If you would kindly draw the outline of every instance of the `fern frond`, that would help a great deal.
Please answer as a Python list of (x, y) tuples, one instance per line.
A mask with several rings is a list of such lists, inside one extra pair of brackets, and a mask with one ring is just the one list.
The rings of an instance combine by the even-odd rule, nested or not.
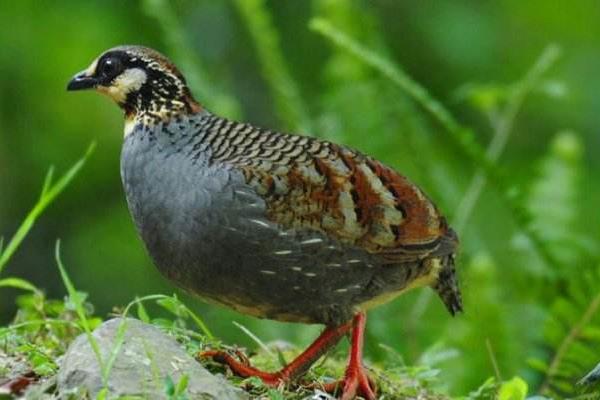
[[(577, 231), (577, 224), (581, 217), (579, 213), (580, 188), (582, 169), (582, 159), (583, 145), (578, 135), (573, 132), (565, 131), (557, 134), (551, 143), (549, 151), (539, 164), (538, 169), (538, 177), (532, 184), (526, 199), (526, 204), (531, 216), (530, 228), (541, 238), (547, 251), (551, 253), (558, 262), (560, 269), (545, 271), (551, 276), (564, 272), (567, 277), (572, 273), (573, 266), (581, 264), (584, 254), (583, 250), (585, 241)], [(538, 266), (540, 270), (544, 266)]]
[(571, 397), (576, 393), (576, 384), (581, 377), (595, 365), (600, 357), (599, 349), (600, 343), (600, 268), (588, 271), (580, 272), (568, 287), (567, 296), (559, 298), (554, 302), (544, 329), (544, 336), (546, 347), (554, 349), (549, 362), (535, 360), (536, 367), (544, 373), (544, 380), (540, 388), (540, 394), (557, 398)]

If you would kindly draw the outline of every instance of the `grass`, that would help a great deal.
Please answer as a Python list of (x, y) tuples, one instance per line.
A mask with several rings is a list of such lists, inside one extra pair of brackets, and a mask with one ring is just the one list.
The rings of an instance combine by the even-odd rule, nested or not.
[[(46, 175), (39, 199), (24, 220), (14, 235), (5, 247), (0, 245), (0, 275), (15, 252), (36, 222), (39, 217), (44, 211), (70, 183), (82, 168), (89, 157), (93, 153), (95, 146), (93, 142), (89, 147), (84, 156), (78, 161), (55, 183), (53, 182), (54, 170), (52, 166)], [(18, 282), (16, 288), (24, 289), (20, 287)], [(5, 286), (9, 283), (4, 282)], [(9, 282), (15, 283), (15, 280)], [(0, 243), (4, 243), (1, 239)]]
[[(43, 291), (23, 279), (11, 277), (0, 280), (0, 290), (7, 287), (20, 289), (28, 293), (17, 297), (18, 312), (10, 326), (0, 328), (0, 359), (23, 363), (35, 381), (43, 383), (47, 394), (56, 395), (56, 386), (52, 383), (59, 369), (59, 359), (66, 351), (69, 345), (77, 336), (84, 334), (90, 344), (101, 372), (101, 377), (104, 388), (96, 395), (96, 399), (109, 398), (110, 373), (122, 348), (127, 327), (126, 318), (119, 326), (109, 353), (104, 355), (92, 331), (102, 323), (103, 319), (92, 314), (93, 309), (85, 293), (78, 290), (69, 275), (61, 257), (60, 239), (55, 246), (55, 260), (67, 294), (63, 300), (47, 299)], [(214, 337), (203, 320), (175, 296), (155, 294), (134, 299), (115, 315), (123, 317), (128, 317), (135, 308), (138, 318), (144, 322), (157, 326), (177, 339), (193, 357), (206, 348), (231, 352), (235, 349), (222, 343)], [(424, 366), (411, 367), (395, 364), (386, 366), (369, 366), (382, 394), (391, 398), (416, 397), (427, 399), (442, 399), (448, 397), (434, 392), (436, 371)], [(81, 160), (76, 163), (54, 184), (52, 168), (48, 174), (39, 200), (2, 253), (3, 267), (8, 262), (41, 214), (78, 174), (93, 150), (93, 144)], [(260, 380), (235, 378), (222, 366), (209, 361), (202, 361), (211, 372), (225, 374), (232, 384), (245, 388), (252, 398), (283, 399), (302, 399), (319, 391), (302, 386), (283, 386), (276, 388), (266, 387)], [(256, 367), (267, 370), (277, 370), (287, 361), (299, 354), (301, 350), (288, 345), (283, 349), (266, 344), (255, 334), (242, 325), (234, 323), (258, 344), (259, 350), (250, 354), (250, 360)], [(346, 360), (346, 355), (335, 351), (311, 369), (303, 379), (307, 382), (325, 382), (343, 376)], [(169, 399), (186, 399), (187, 377), (175, 383), (167, 376), (164, 382), (165, 392)], [(3, 370), (0, 363), (0, 372), (11, 382), (24, 378), (12, 370)], [(4, 395), (11, 397), (10, 387), (0, 380), (0, 399)], [(162, 316), (153, 318), (148, 308), (148, 302)]]
[[(125, 318), (118, 328), (114, 342), (108, 354), (103, 354), (93, 334), (94, 329), (104, 320), (94, 315), (86, 294), (78, 290), (71, 279), (61, 258), (60, 241), (56, 241), (55, 260), (67, 293), (64, 301), (47, 299), (42, 290), (21, 278), (9, 277), (0, 280), (0, 290), (7, 287), (20, 289), (27, 292), (16, 299), (19, 308), (14, 320), (9, 326), (0, 328), (0, 355), (7, 360), (26, 365), (37, 381), (43, 382), (46, 392), (54, 395), (57, 387), (51, 383), (59, 368), (59, 359), (78, 335), (85, 334), (100, 367), (104, 388), (97, 394), (96, 399), (109, 398), (110, 375), (124, 342), (127, 325)], [(128, 318), (135, 308), (138, 318), (144, 322), (157, 326), (178, 340), (193, 357), (205, 349), (228, 351), (237, 350), (216, 339), (203, 320), (175, 296), (153, 294), (134, 299), (115, 315)], [(407, 366), (393, 351), (389, 351), (390, 358), (380, 365), (367, 365), (378, 386), (381, 398), (450, 399), (443, 392), (437, 378), (438, 370), (424, 365)], [(202, 361), (211, 372), (225, 374), (231, 383), (247, 390), (252, 399), (304, 399), (318, 392), (318, 382), (325, 383), (343, 376), (347, 356), (339, 351), (334, 351), (319, 362), (303, 378), (304, 382), (317, 383), (317, 389), (300, 385), (271, 388), (254, 378), (242, 379), (231, 375), (228, 369), (210, 361)], [(54, 184), (52, 168), (45, 180), (39, 200), (2, 252), (3, 267), (17, 250), (41, 214), (78, 174), (93, 150), (93, 144), (83, 157)], [(249, 359), (254, 366), (266, 370), (276, 370), (300, 353), (301, 349), (290, 346), (281, 347), (267, 344), (247, 328), (234, 322), (236, 326), (249, 336), (257, 344), (258, 350), (250, 352)], [(516, 376), (502, 383), (498, 372), (496, 377), (485, 381), (478, 389), (467, 395), (458, 398), (516, 400), (526, 399), (528, 388), (524, 380)], [(164, 390), (169, 399), (186, 400), (187, 376), (175, 382), (167, 376), (164, 381)], [(0, 373), (12, 379), (14, 371), (3, 369), (0, 363)]]
[[(455, 226), (460, 231), (467, 228), (471, 214), (488, 180), (507, 205), (511, 216), (550, 270), (559, 271), (583, 263), (565, 262), (570, 258), (557, 250), (569, 250), (576, 238), (568, 228), (574, 218), (568, 211), (577, 209), (576, 184), (580, 160), (564, 154), (564, 148), (577, 148), (577, 135), (564, 133), (557, 136), (557, 146), (542, 164), (540, 178), (531, 187), (529, 199), (516, 194), (498, 163), (513, 129), (513, 124), (527, 96), (539, 89), (541, 81), (559, 57), (560, 51), (555, 45), (548, 46), (521, 79), (510, 85), (466, 85), (457, 92), (457, 99), (469, 101), (489, 119), (492, 138), (487, 148), (477, 143), (474, 131), (460, 122), (445, 106), (405, 72), (396, 62), (365, 45), (362, 36), (339, 28), (327, 19), (314, 18), (310, 28), (366, 69), (374, 71), (385, 83), (406, 94), (416, 107), (438, 124), (474, 168), (474, 173), (454, 215)], [(1, 276), (15, 253), (42, 214), (75, 178), (93, 150), (93, 144), (83, 157), (55, 182), (53, 168), (48, 171), (39, 199), (10, 240), (0, 240), (0, 289), (13, 288), (26, 292), (17, 298), (18, 310), (12, 324), (0, 328), (0, 374), (9, 375), (17, 370), (3, 367), (3, 359), (25, 366), (39, 379), (50, 383), (60, 367), (58, 360), (77, 336), (84, 334), (96, 356), (104, 386), (97, 399), (108, 398), (111, 373), (122, 349), (127, 326), (126, 320), (120, 325), (111, 349), (103, 355), (92, 332), (105, 318), (93, 314), (90, 299), (77, 289), (61, 259), (60, 241), (56, 243), (55, 259), (68, 296), (63, 300), (47, 299), (43, 291), (22, 278)], [(546, 364), (538, 362), (541, 394), (572, 393), (568, 380), (577, 375), (584, 366), (573, 367), (575, 361), (592, 365), (582, 354), (597, 345), (599, 335), (597, 278), (584, 280), (595, 285), (584, 297), (585, 290), (574, 290), (572, 298), (563, 296), (564, 287), (570, 280), (565, 279), (554, 286), (543, 284), (549, 288), (540, 303), (556, 303), (551, 315), (557, 326), (548, 326), (546, 353), (552, 355)], [(246, 26), (257, 54), (257, 60), (274, 101), (274, 110), (283, 124), (296, 131), (313, 123), (307, 116), (307, 106), (285, 61), (277, 29), (264, 0), (232, 2)], [(135, 313), (143, 322), (157, 326), (174, 337), (193, 355), (205, 349), (231, 351), (235, 349), (220, 342), (201, 318), (175, 296), (155, 294), (134, 299), (112, 316), (128, 316)], [(211, 71), (194, 54), (172, 4), (164, 0), (144, 0), (145, 13), (155, 19), (175, 57), (189, 78), (191, 86), (214, 94), (205, 100), (208, 106), (231, 116), (241, 118), (241, 108), (236, 99), (224, 89), (211, 84)], [(389, 358), (369, 367), (384, 398), (449, 398), (432, 361), (422, 360), (409, 367), (388, 347)], [(502, 343), (486, 338), (486, 353), (495, 374), (470, 393), (455, 398), (467, 399), (525, 400), (531, 388), (520, 376), (511, 377), (502, 364)], [(254, 399), (304, 399), (315, 391), (300, 387), (269, 388), (256, 379), (240, 379), (218, 364), (202, 361), (211, 372), (225, 374), (232, 384), (245, 388)], [(253, 365), (266, 370), (276, 370), (301, 351), (293, 346), (278, 347), (266, 342), (244, 325), (233, 323), (256, 343), (257, 350), (251, 350), (249, 356)], [(310, 370), (304, 380), (312, 382), (327, 382), (343, 374), (347, 356), (342, 351), (334, 351)], [(185, 399), (188, 380), (185, 376), (176, 382), (166, 376), (163, 389), (170, 399)], [(430, 295), (425, 291), (408, 320), (421, 321)], [(452, 356), (460, 369), (469, 370), (468, 357), (457, 353)], [(529, 325), (518, 326), (519, 318), (509, 322), (523, 333), (530, 333)], [(547, 234), (559, 226), (564, 237)], [(505, 336), (513, 342), (527, 342), (523, 337)], [(486, 293), (486, 287), (479, 286), (469, 294)], [(597, 370), (583, 380), (597, 380)], [(462, 334), (457, 328), (446, 339)], [(520, 300), (519, 311), (527, 303)], [(561, 245), (551, 247), (552, 239)], [(53, 394), (54, 388), (50, 385), (47, 392)]]
[[(0, 330), (0, 341), (7, 356), (16, 359), (25, 356), (38, 377), (45, 381), (55, 376), (58, 370), (58, 359), (79, 334), (85, 334), (101, 367), (103, 382), (106, 388), (97, 394), (97, 399), (108, 398), (110, 373), (122, 345), (127, 326), (125, 321), (119, 326), (111, 351), (102, 355), (91, 330), (101, 323), (101, 319), (90, 314), (91, 307), (84, 294), (76, 289), (61, 260), (59, 243), (57, 243), (56, 254), (59, 271), (63, 279), (68, 295), (63, 301), (45, 299), (40, 290), (19, 297), (20, 312), (13, 324)], [(116, 315), (127, 317), (134, 308), (143, 315), (143, 320), (160, 328), (178, 340), (193, 357), (206, 348), (232, 352), (233, 348), (192, 329), (205, 324), (198, 325), (199, 317), (192, 314), (187, 307), (176, 298), (163, 295), (149, 295), (134, 300)], [(449, 397), (434, 392), (436, 370), (421, 366), (413, 367), (393, 365), (368, 367), (375, 378), (382, 394), (397, 398), (417, 396), (424, 399), (444, 399)], [(315, 393), (315, 389), (295, 386), (272, 388), (266, 386), (258, 379), (242, 379), (231, 375), (227, 369), (220, 365), (209, 361), (202, 362), (213, 373), (225, 374), (230, 383), (246, 389), (253, 399), (303, 399)], [(263, 343), (255, 334), (244, 328), (245, 332), (261, 344), (257, 350), (249, 354), (251, 363), (261, 369), (275, 370), (281, 367), (282, 360), (290, 360), (302, 350), (291, 346), (281, 348)], [(344, 353), (336, 351), (318, 363), (304, 378), (306, 382), (327, 382), (343, 375), (346, 359)], [(166, 394), (173, 399), (185, 399), (186, 379), (175, 382), (167, 377), (164, 383)], [(158, 313), (166, 311), (168, 315), (154, 318), (143, 303), (149, 303)], [(48, 394), (55, 394), (55, 386), (50, 386)]]
[[(25, 280), (15, 277), (0, 278), (0, 288), (15, 288), (27, 292), (17, 298), (18, 310), (12, 325), (0, 328), (0, 344), (5, 358), (16, 361), (24, 360), (37, 379), (47, 382), (55, 377), (59, 367), (58, 359), (78, 335), (85, 334), (100, 367), (104, 389), (97, 394), (96, 399), (109, 398), (110, 375), (123, 344), (128, 322), (124, 318), (117, 331), (113, 345), (108, 354), (103, 354), (92, 332), (104, 320), (91, 312), (92, 308), (85, 293), (78, 291), (61, 259), (60, 241), (56, 241), (55, 260), (67, 293), (65, 300), (47, 299), (41, 290)], [(177, 339), (193, 357), (205, 349), (232, 351), (236, 349), (220, 342), (212, 333), (204, 321), (175, 296), (155, 294), (134, 299), (115, 315), (127, 317), (135, 310), (138, 318), (144, 322), (157, 326)], [(437, 378), (438, 370), (424, 365), (407, 366), (391, 351), (389, 359), (380, 365), (369, 365), (369, 369), (376, 381), (382, 398), (449, 399)], [(54, 182), (52, 168), (48, 171), (39, 199), (6, 246), (0, 246), (0, 274), (6, 266), (42, 213), (72, 181), (80, 171), (93, 150), (92, 144), (83, 157), (72, 166), (58, 181)], [(243, 379), (232, 376), (226, 368), (209, 361), (202, 361), (211, 372), (225, 374), (231, 383), (246, 389), (253, 399), (302, 399), (315, 394), (315, 390), (300, 386), (267, 387), (258, 379)], [(266, 343), (244, 326), (234, 323), (256, 343), (258, 350), (249, 354), (250, 363), (263, 370), (276, 370), (300, 353), (301, 349), (290, 346), (280, 348)], [(459, 129), (448, 112), (408, 78), (382, 58), (371, 64), (409, 92), (451, 129)], [(525, 399), (528, 391), (527, 384), (518, 376), (501, 383), (499, 371), (496, 378), (490, 378), (473, 392), (458, 398), (473, 399)], [(329, 382), (343, 375), (347, 356), (336, 350), (314, 366), (303, 379), (307, 382)], [(542, 56), (530, 74), (526, 76), (514, 102), (519, 104), (531, 86), (531, 80), (538, 78), (556, 56), (556, 50), (550, 47)], [(360, 56), (366, 51), (322, 21), (316, 20), (312, 26)], [(170, 399), (186, 399), (187, 377), (175, 382), (167, 376), (164, 381), (164, 390)], [(499, 153), (488, 152), (486, 156), (495, 161)], [(48, 385), (48, 392), (55, 395), (56, 386)], [(518, 109), (516, 105), (508, 115), (511, 120)], [(500, 131), (507, 136), (510, 124)], [(11, 371), (2, 371), (0, 366), (0, 372), (10, 377)]]

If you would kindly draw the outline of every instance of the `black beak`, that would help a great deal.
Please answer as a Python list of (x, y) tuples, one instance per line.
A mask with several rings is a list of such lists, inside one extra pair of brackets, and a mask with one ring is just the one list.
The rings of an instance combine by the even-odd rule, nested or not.
[(97, 83), (96, 78), (87, 76), (85, 71), (82, 71), (74, 76), (68, 84), (67, 87), (67, 91), (71, 91), (80, 90), (90, 89), (96, 87)]

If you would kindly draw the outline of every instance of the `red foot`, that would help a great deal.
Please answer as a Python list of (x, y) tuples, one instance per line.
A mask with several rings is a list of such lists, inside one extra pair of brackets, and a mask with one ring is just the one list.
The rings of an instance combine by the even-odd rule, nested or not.
[(341, 400), (348, 400), (353, 399), (358, 395), (367, 400), (376, 400), (375, 385), (362, 366), (358, 369), (352, 369), (352, 371), (347, 370), (344, 379), (337, 382), (330, 383), (323, 385), (323, 390), (330, 393), (339, 393), (340, 389), (342, 390), (342, 395)]
[(343, 381), (328, 384), (324, 386), (325, 390), (331, 393), (335, 393), (340, 387), (342, 390), (341, 400), (349, 400), (354, 399), (358, 394), (367, 400), (376, 400), (375, 389), (375, 385), (367, 374), (362, 364), (362, 353), (366, 321), (366, 317), (364, 313), (359, 313), (354, 317), (349, 361)]
[(270, 373), (259, 370), (250, 365), (246, 356), (239, 353), (237, 354), (241, 361), (237, 360), (228, 353), (221, 351), (205, 351), (200, 354), (199, 357), (204, 358), (211, 358), (215, 361), (229, 366), (233, 373), (241, 377), (249, 377), (254, 376), (258, 377), (266, 384), (273, 387), (277, 386), (285, 380), (281, 373), (281, 372)]
[(204, 358), (211, 358), (220, 363), (228, 365), (234, 374), (243, 377), (250, 377), (255, 376), (260, 378), (266, 384), (272, 386), (277, 386), (283, 382), (287, 382), (292, 381), (304, 374), (316, 360), (318, 360), (324, 353), (338, 342), (352, 327), (351, 322), (337, 327), (327, 327), (321, 334), (305, 351), (281, 370), (273, 373), (262, 371), (250, 366), (248, 359), (240, 352), (236, 352), (241, 361), (237, 360), (231, 355), (225, 352), (219, 351), (207, 351), (200, 354), (199, 357)]
[(235, 374), (242, 377), (258, 377), (268, 385), (275, 386), (295, 380), (307, 371), (314, 362), (339, 341), (341, 337), (352, 329), (350, 356), (344, 379), (339, 382), (324, 385), (324, 390), (333, 393), (342, 388), (341, 400), (350, 400), (359, 395), (368, 400), (376, 400), (375, 385), (368, 376), (362, 364), (362, 352), (366, 320), (365, 313), (358, 313), (351, 322), (337, 327), (328, 327), (303, 353), (281, 370), (273, 373), (265, 372), (252, 367), (246, 357), (241, 352), (237, 352), (238, 360), (228, 353), (220, 351), (208, 351), (201, 353), (200, 357), (212, 359), (220, 363), (228, 365)]

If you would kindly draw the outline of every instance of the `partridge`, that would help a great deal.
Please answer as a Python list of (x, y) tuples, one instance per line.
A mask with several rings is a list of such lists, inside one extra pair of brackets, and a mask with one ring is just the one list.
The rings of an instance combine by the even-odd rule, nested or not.
[(293, 382), (346, 334), (351, 334), (350, 360), (344, 377), (338, 385), (343, 400), (358, 396), (374, 400), (376, 390), (361, 364), (366, 311), (388, 301), (412, 288), (428, 286), (436, 291), (452, 315), (462, 310), (454, 263), (459, 239), (431, 200), (407, 178), (373, 158), (345, 146), (306, 136), (288, 134), (222, 118), (206, 110), (193, 97), (182, 74), (166, 57), (152, 49), (140, 46), (121, 46), (107, 50), (68, 83), (67, 90), (94, 89), (111, 97), (124, 112), (125, 124), (121, 160), (121, 176), (130, 212), (149, 254), (162, 274), (184, 289), (207, 300), (259, 318), (325, 325), (323, 333), (299, 356), (278, 372), (263, 372), (224, 352), (210, 351), (203, 354), (227, 365), (242, 377), (257, 376), (270, 385)]

